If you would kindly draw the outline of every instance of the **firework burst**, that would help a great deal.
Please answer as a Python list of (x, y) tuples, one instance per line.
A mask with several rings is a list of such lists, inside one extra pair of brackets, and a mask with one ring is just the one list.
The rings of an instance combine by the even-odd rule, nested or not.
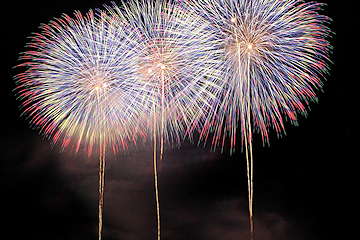
[(225, 135), (229, 134), (231, 139), (230, 153), (234, 150), (238, 122), (240, 122), (243, 145), (245, 146), (248, 169), (249, 205), (251, 228), (251, 239), (253, 236), (253, 226), (252, 213), (253, 191), (252, 135), (253, 129), (260, 132), (264, 144), (269, 142), (268, 132), (270, 128), (274, 128), (279, 135), (284, 131), (284, 118), (290, 120), (292, 124), (297, 125), (297, 113), (307, 115), (306, 108), (310, 101), (317, 101), (314, 89), (318, 89), (322, 87), (321, 79), (328, 71), (329, 53), (331, 46), (325, 39), (332, 32), (324, 25), (329, 22), (329, 18), (317, 13), (323, 5), (315, 2), (306, 3), (298, 0), (255, 0), (205, 0), (189, 1), (181, 1), (187, 8), (194, 9), (201, 16), (205, 18), (213, 29), (212, 33), (216, 36), (213, 43), (218, 47), (214, 55), (219, 62), (220, 75), (211, 77), (223, 80), (223, 90), (218, 93), (221, 104), (213, 106), (217, 113), (217, 118), (213, 125), (215, 134), (213, 141), (214, 145), (218, 145), (222, 136), (222, 147), (224, 143)]
[(63, 139), (62, 148), (72, 146), (77, 153), (81, 145), (91, 155), (94, 147), (99, 153), (99, 238), (101, 240), (104, 185), (105, 161), (105, 150), (110, 147), (115, 153), (121, 145), (125, 150), (129, 141), (136, 143), (138, 136), (145, 137), (144, 128), (142, 122), (142, 103), (141, 90), (145, 89), (142, 82), (129, 81), (130, 68), (127, 62), (122, 60), (130, 57), (129, 44), (123, 36), (118, 24), (114, 27), (110, 22), (105, 21), (104, 13), (95, 18), (93, 10), (84, 16), (79, 12), (75, 12), (75, 20), (66, 15), (42, 26), (42, 34), (32, 34), (32, 42), (27, 46), (32, 49), (21, 54), (20, 60), (25, 62), (17, 66), (28, 68), (25, 72), (16, 76), (18, 96), (23, 100), (24, 114), (28, 115), (34, 128), (40, 128), (43, 134), (52, 139), (54, 144)]
[(54, 144), (63, 139), (62, 148), (68, 147), (72, 143), (76, 153), (82, 143), (90, 156), (94, 146), (101, 147), (110, 147), (116, 152), (119, 146), (125, 147), (130, 140), (136, 142), (136, 133), (140, 133), (141, 120), (139, 116), (142, 110), (138, 89), (142, 89), (140, 83), (128, 81), (129, 67), (122, 59), (127, 58), (129, 54), (127, 42), (117, 30), (100, 18), (95, 18), (92, 10), (83, 17), (80, 12), (76, 12), (74, 20), (67, 15), (42, 26), (42, 34), (36, 33), (31, 37), (32, 41), (27, 45), (32, 49), (21, 54), (20, 60), (25, 61), (17, 66), (28, 68), (25, 72), (17, 75), (17, 94), (21, 99), (23, 103), (24, 114), (31, 118), (31, 123), (34, 128), (40, 128), (42, 134), (51, 138)]
[(164, 141), (170, 143), (174, 142), (178, 144), (187, 137), (192, 137), (193, 130), (201, 130), (204, 125), (204, 119), (208, 118), (209, 113), (213, 112), (211, 103), (217, 100), (215, 93), (221, 89), (220, 81), (214, 82), (207, 79), (216, 64), (209, 61), (209, 53), (215, 48), (210, 42), (212, 36), (207, 33), (209, 27), (204, 19), (188, 11), (183, 11), (170, 1), (131, 1), (123, 4), (121, 8), (117, 6), (107, 7), (110, 22), (119, 23), (126, 28), (125, 33), (127, 41), (131, 44), (132, 57), (125, 59), (132, 68), (131, 81), (144, 83), (142, 106), (144, 110), (143, 115), (146, 116), (148, 132), (152, 132), (155, 126), (157, 136)]
[[(189, 6), (196, 10), (198, 14), (205, 18), (213, 28), (212, 34), (216, 34), (213, 44), (218, 46), (216, 54), (219, 67), (222, 71), (215, 71), (222, 76), (212, 76), (223, 79), (223, 91), (218, 95), (222, 102), (218, 108), (219, 123), (226, 122), (223, 130), (230, 131), (233, 138), (231, 149), (235, 144), (235, 130), (238, 120), (243, 123), (250, 111), (253, 128), (260, 132), (265, 143), (269, 141), (268, 132), (272, 127), (280, 134), (285, 131), (284, 126), (284, 117), (297, 126), (297, 113), (307, 115), (306, 108), (310, 101), (317, 101), (314, 90), (322, 87), (321, 79), (328, 70), (327, 62), (330, 62), (328, 55), (331, 46), (326, 39), (332, 31), (324, 25), (329, 22), (329, 18), (317, 13), (324, 4), (311, 2), (307, 3), (297, 0), (286, 0), (282, 1), (268, 0), (255, 1), (251, 0), (236, 1), (218, 0), (200, 0), (198, 1), (183, 1)], [(242, 135), (247, 131), (242, 123)], [(217, 128), (218, 133), (221, 133), (221, 129)], [(241, 111), (246, 115), (241, 117)]]
[(208, 53), (215, 48), (210, 42), (211, 35), (207, 34), (208, 24), (202, 18), (187, 11), (183, 11), (170, 1), (145, 1), (131, 1), (119, 7), (115, 4), (111, 7), (106, 7), (109, 22), (120, 23), (121, 27), (125, 26), (125, 36), (131, 47), (132, 57), (124, 60), (128, 62), (133, 71), (128, 80), (143, 83), (142, 96), (143, 116), (147, 126), (147, 132), (152, 134), (154, 149), (154, 171), (158, 226), (158, 239), (160, 239), (160, 221), (159, 200), (157, 182), (157, 141), (160, 140), (160, 160), (163, 154), (164, 143), (174, 143), (179, 145), (184, 138), (188, 137), (192, 138), (193, 131), (203, 129), (205, 121), (213, 113), (211, 104), (217, 99), (214, 92), (218, 92), (221, 86), (218, 82), (211, 81), (206, 78), (215, 66), (209, 59)]

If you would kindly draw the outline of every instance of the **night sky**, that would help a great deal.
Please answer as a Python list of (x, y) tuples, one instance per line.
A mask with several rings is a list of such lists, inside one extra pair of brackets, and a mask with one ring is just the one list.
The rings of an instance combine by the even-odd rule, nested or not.
[[(358, 84), (359, 54), (359, 13), (354, 10), (356, 1), (334, 1), (324, 0), (328, 5), (323, 13), (334, 19), (330, 26), (336, 35), (330, 40), (335, 49), (331, 57), (333, 63), (322, 92), (318, 91), (319, 103), (310, 103), (311, 110), (307, 118), (300, 116), (298, 128), (285, 122), (287, 136), (278, 139), (274, 131), (270, 133), (270, 147), (263, 147), (260, 136), (254, 134), (254, 215), (256, 240), (299, 240), (348, 239), (352, 237), (358, 224), (359, 207), (357, 194), (359, 178), (353, 155), (356, 146), (354, 130), (358, 119), (354, 83)], [(98, 209), (98, 157), (90, 157), (80, 152), (76, 158), (70, 149), (60, 154), (58, 145), (51, 149), (50, 141), (38, 135), (38, 131), (31, 129), (25, 117), (20, 117), (19, 102), (12, 91), (16, 85), (12, 78), (20, 70), (11, 68), (16, 65), (19, 52), (23, 51), (31, 32), (38, 32), (38, 26), (64, 13), (71, 15), (75, 9), (84, 12), (110, 2), (97, 0), (29, 1), (3, 1), (1, 14), (2, 78), (1, 96), (2, 107), (0, 135), (1, 157), (0, 173), (3, 232), (15, 239), (62, 240), (97, 239)], [(240, 143), (236, 148), (236, 153), (230, 156), (228, 144), (223, 153), (210, 151), (210, 143), (204, 149), (185, 141), (180, 149), (166, 147), (159, 174), (161, 226), (163, 240), (223, 240), (250, 239), (248, 212), (246, 168), (245, 154), (241, 152)], [(128, 153), (109, 154), (106, 158), (106, 171), (103, 240), (148, 240), (156, 239), (157, 228), (152, 159), (152, 145), (148, 142), (137, 149), (130, 148)]]

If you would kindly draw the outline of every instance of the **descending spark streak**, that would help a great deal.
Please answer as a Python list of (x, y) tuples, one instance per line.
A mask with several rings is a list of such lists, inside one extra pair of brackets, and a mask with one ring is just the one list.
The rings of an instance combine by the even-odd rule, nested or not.
[(111, 148), (115, 153), (121, 145), (125, 150), (129, 142), (135, 142), (138, 136), (145, 137), (141, 114), (142, 107), (139, 96), (139, 89), (143, 89), (141, 82), (128, 81), (129, 65), (121, 59), (128, 58), (131, 53), (128, 49), (129, 42), (122, 36), (119, 26), (107, 21), (103, 14), (96, 18), (92, 10), (84, 16), (79, 12), (75, 12), (75, 20), (66, 15), (42, 26), (43, 34), (33, 34), (31, 43), (27, 46), (32, 49), (21, 54), (20, 60), (25, 61), (17, 66), (26, 68), (26, 72), (16, 75), (17, 86), (16, 90), (18, 96), (23, 102), (24, 113), (30, 117), (33, 127), (40, 128), (42, 134), (52, 138), (53, 145), (63, 139), (62, 149), (71, 145), (77, 154), (82, 145), (90, 156), (95, 146), (99, 153), (99, 239), (101, 239), (102, 225), (105, 163), (105, 154), (106, 148)]
[(314, 90), (322, 86), (320, 78), (328, 72), (329, 52), (332, 47), (326, 40), (331, 31), (325, 25), (329, 22), (329, 18), (317, 13), (323, 5), (315, 2), (306, 3), (300, 0), (178, 0), (188, 9), (194, 9), (198, 14), (206, 19), (213, 30), (208, 32), (215, 35), (213, 44), (219, 47), (216, 52), (219, 62), (218, 66), (221, 74), (210, 77), (223, 79), (223, 91), (219, 91), (220, 106), (216, 103), (213, 107), (218, 113), (215, 120), (211, 120), (215, 133), (213, 144), (217, 145), (222, 134), (223, 140), (228, 132), (231, 136), (230, 154), (234, 151), (237, 122), (240, 121), (242, 140), (246, 153), (247, 164), (249, 209), (251, 230), (251, 240), (253, 237), (253, 218), (252, 214), (253, 196), (252, 128), (256, 128), (260, 132), (264, 143), (269, 143), (268, 131), (271, 125), (277, 131), (278, 136), (285, 132), (282, 114), (289, 118), (292, 124), (297, 125), (297, 112), (307, 116), (305, 107), (309, 104), (308, 100), (317, 101)]
[[(162, 159), (164, 143), (175, 144), (179, 145), (184, 138), (192, 136), (194, 130), (202, 129), (208, 114), (213, 113), (210, 103), (216, 101), (216, 95), (212, 92), (217, 92), (221, 86), (216, 82), (207, 80), (206, 76), (210, 75), (213, 63), (209, 62), (207, 50), (215, 48), (212, 44), (208, 43), (211, 37), (207, 33), (208, 24), (197, 16), (181, 10), (171, 1), (164, 1), (160, 0), (155, 2), (143, 0), (123, 3), (121, 8), (115, 5), (106, 8), (109, 16), (109, 21), (121, 23), (125, 25), (127, 39), (132, 45), (131, 51), (135, 54), (127, 60), (133, 71), (128, 80), (144, 83), (142, 98), (142, 115), (147, 123), (148, 132), (152, 132), (154, 148), (154, 171), (158, 227), (158, 239), (160, 239), (160, 220), (157, 169), (157, 142), (160, 137), (160, 159)], [(199, 48), (205, 50), (199, 52)]]

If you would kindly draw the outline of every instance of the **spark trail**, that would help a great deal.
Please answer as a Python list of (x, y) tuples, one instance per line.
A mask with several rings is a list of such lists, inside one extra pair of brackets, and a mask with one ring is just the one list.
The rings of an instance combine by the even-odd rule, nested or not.
[[(200, 16), (207, 20), (210, 27), (209, 34), (213, 34), (213, 44), (218, 47), (213, 55), (218, 57), (213, 60), (218, 62), (216, 74), (212, 75), (209, 79), (221, 79), (223, 86), (217, 97), (222, 102), (213, 104), (213, 108), (217, 113), (214, 118), (209, 120), (214, 131), (213, 145), (220, 143), (223, 148), (225, 135), (230, 134), (230, 154), (235, 150), (237, 122), (240, 122), (242, 143), (245, 147), (247, 166), (249, 211), (250, 219), (251, 239), (253, 239), (253, 181), (252, 128), (261, 134), (263, 142), (269, 144), (268, 130), (274, 128), (280, 137), (285, 131), (283, 118), (289, 119), (292, 124), (297, 125), (297, 113), (307, 115), (306, 108), (310, 101), (318, 101), (314, 90), (322, 87), (321, 79), (328, 71), (329, 53), (332, 48), (326, 39), (332, 33), (326, 25), (330, 22), (329, 18), (318, 13), (324, 4), (297, 0), (178, 0), (185, 9), (193, 9)], [(223, 139), (221, 144), (221, 135)]]

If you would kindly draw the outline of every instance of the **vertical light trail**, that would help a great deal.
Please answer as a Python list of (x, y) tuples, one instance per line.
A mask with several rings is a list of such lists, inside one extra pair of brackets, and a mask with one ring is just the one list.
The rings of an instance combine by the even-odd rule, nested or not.
[(154, 104), (153, 111), (153, 126), (154, 124), (153, 133), (153, 142), (154, 146), (153, 151), (153, 164), (154, 176), (155, 194), (156, 202), (157, 220), (157, 239), (160, 240), (160, 213), (158, 185), (157, 166), (157, 153), (156, 155), (157, 149), (156, 122), (156, 110), (155, 99), (153, 103)]
[(98, 203), (99, 211), (99, 219), (98, 234), (99, 240), (101, 240), (102, 236), (102, 231), (103, 221), (102, 223), (103, 213), (104, 195), (105, 171), (105, 146), (103, 146), (100, 151), (99, 162), (99, 205)]
[[(247, 94), (246, 98), (247, 110), (247, 122), (248, 136), (245, 135), (246, 143), (245, 142), (246, 148), (247, 170), (248, 183), (249, 201), (249, 208), (250, 224), (250, 228), (251, 240), (253, 239), (254, 230), (253, 211), (253, 164), (252, 143), (252, 133), (251, 126), (250, 111), (251, 105), (250, 100), (251, 102), (250, 93), (250, 67), (251, 55), (250, 57), (251, 44), (249, 44), (248, 47), (248, 55), (246, 80), (247, 82)], [(249, 162), (247, 145), (249, 145), (250, 159), (250, 168), (249, 166)]]
[(102, 127), (104, 128), (98, 127), (105, 123), (100, 122), (106, 117), (101, 103), (102, 99), (101, 100), (100, 94), (105, 95), (107, 84), (102, 82), (101, 79), (96, 79), (97, 83), (94, 87), (94, 91), (96, 92), (97, 104), (98, 112), (100, 116), (97, 121), (98, 121), (97, 125), (95, 126), (99, 128), (99, 165), (99, 191), (98, 214), (98, 236), (99, 240), (102, 240), (103, 217), (104, 193), (105, 175), (105, 161), (106, 139), (106, 134), (105, 132), (106, 126)]
[[(240, 99), (242, 99), (241, 103), (241, 123), (243, 131), (247, 168), (248, 192), (248, 196), (250, 227), (250, 239), (253, 240), (254, 229), (253, 214), (253, 165), (252, 142), (251, 117), (250, 113), (251, 108), (250, 87), (250, 70), (251, 54), (252, 44), (245, 41), (246, 48), (245, 49), (247, 57), (246, 56), (246, 60), (245, 74), (243, 73), (241, 53), (244, 49), (242, 49), (244, 42), (240, 42), (238, 33), (235, 26), (236, 19), (231, 17), (230, 21), (235, 24), (233, 29), (235, 37), (236, 42), (235, 49), (235, 53), (237, 56), (237, 66), (234, 67), (238, 69), (238, 76)], [(232, 109), (229, 110), (232, 111)]]
[(160, 155), (160, 159), (161, 161), (163, 156), (164, 140), (164, 120), (165, 96), (165, 89), (164, 77), (165, 65), (161, 64), (161, 83), (162, 89), (161, 98), (162, 104), (161, 102), (162, 107), (161, 116), (161, 144)]

